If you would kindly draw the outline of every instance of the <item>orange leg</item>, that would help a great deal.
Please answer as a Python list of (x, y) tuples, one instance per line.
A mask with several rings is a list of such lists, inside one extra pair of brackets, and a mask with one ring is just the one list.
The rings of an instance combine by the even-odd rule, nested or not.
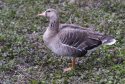
[(76, 65), (76, 57), (73, 57), (72, 61), (69, 67), (64, 69), (64, 72), (71, 71), (73, 69), (75, 69)]

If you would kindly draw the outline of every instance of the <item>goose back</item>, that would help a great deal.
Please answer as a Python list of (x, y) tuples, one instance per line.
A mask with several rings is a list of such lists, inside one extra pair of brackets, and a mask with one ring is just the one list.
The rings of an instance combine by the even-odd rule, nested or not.
[[(102, 44), (102, 41), (99, 39), (102, 37), (100, 34), (100, 38), (97, 33), (97, 35), (90, 32), (88, 32), (88, 30), (75, 29), (69, 28), (69, 29), (67, 28), (63, 28), (58, 34), (58, 38), (63, 45), (68, 46), (69, 47), (65, 47), (65, 49), (70, 47), (72, 49), (67, 49), (67, 53), (66, 51), (67, 55), (69, 55), (68, 53), (69, 53), (74, 56), (75, 55), (80, 57), (81, 56), (85, 55), (87, 52), (87, 50), (90, 50)], [(76, 54), (76, 52), (80, 52), (83, 54)]]

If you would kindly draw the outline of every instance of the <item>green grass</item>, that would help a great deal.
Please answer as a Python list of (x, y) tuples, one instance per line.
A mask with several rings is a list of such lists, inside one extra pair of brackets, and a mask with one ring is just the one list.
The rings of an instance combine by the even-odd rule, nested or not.
[[(5, 84), (9, 84), (18, 83), (23, 84), (27, 83), (32, 84), (67, 84), (71, 83), (78, 84), (123, 84), (125, 83), (125, 23), (125, 1), (123, 0), (95, 0), (85, 1), (87, 0), (78, 0), (82, 1), (75, 4), (66, 3), (69, 1), (49, 0), (2, 0), (0, 6), (0, 83)], [(92, 53), (90, 57), (84, 57), (77, 59), (80, 61), (79, 65), (76, 70), (70, 71), (72, 72), (63, 73), (62, 69), (68, 65), (69, 58), (65, 57), (57, 57), (48, 49), (45, 46), (42, 39), (43, 32), (45, 31), (45, 28), (48, 24), (48, 20), (42, 17), (37, 17), (36, 15), (49, 8), (54, 8), (60, 11), (60, 23), (71, 23), (78, 24), (85, 27), (93, 26), (96, 30), (115, 37), (117, 39), (117, 43), (112, 46), (103, 46), (99, 49)]]

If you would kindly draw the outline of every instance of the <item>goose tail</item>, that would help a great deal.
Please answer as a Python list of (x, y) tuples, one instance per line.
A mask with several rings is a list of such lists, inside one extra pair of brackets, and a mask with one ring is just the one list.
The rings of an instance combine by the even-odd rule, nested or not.
[(111, 36), (103, 36), (102, 41), (103, 44), (106, 45), (114, 45), (112, 44), (116, 43), (116, 39), (115, 39)]

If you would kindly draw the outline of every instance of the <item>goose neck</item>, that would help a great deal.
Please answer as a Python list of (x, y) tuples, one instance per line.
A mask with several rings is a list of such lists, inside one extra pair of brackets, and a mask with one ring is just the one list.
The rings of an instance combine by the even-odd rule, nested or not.
[(49, 27), (50, 29), (54, 31), (58, 31), (59, 27), (59, 22), (58, 18), (50, 18)]

